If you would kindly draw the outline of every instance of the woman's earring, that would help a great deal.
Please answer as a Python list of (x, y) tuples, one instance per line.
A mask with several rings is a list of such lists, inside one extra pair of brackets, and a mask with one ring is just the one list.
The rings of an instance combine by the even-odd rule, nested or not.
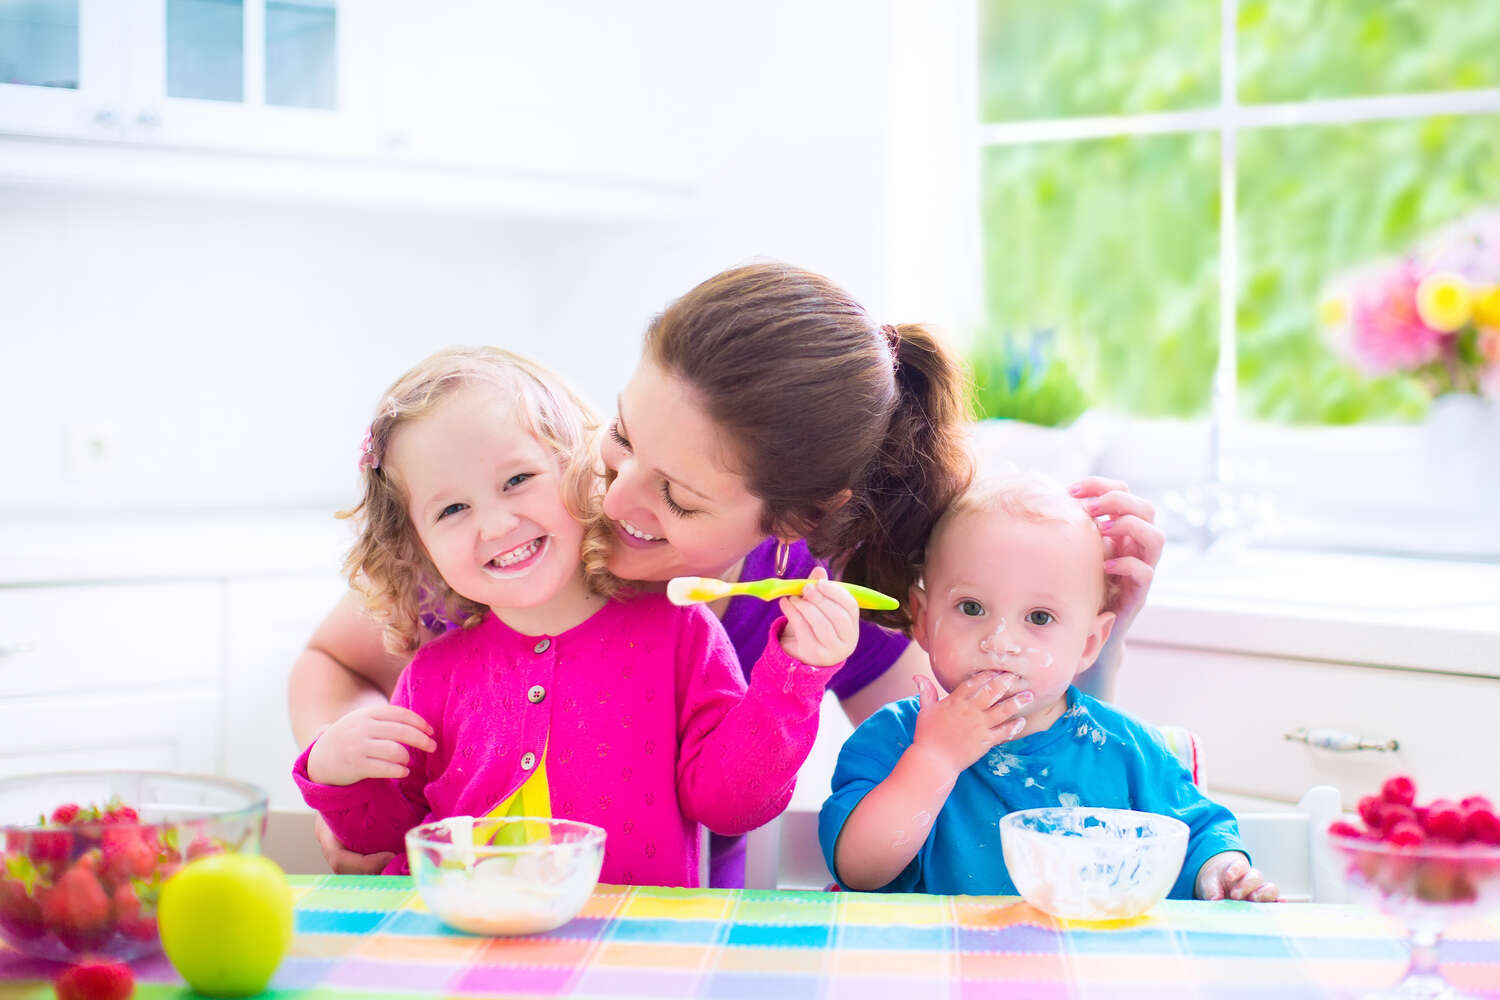
[(775, 571), (777, 578), (784, 578), (787, 570), (789, 555), (789, 544), (783, 540), (779, 540), (777, 546), (775, 557)]

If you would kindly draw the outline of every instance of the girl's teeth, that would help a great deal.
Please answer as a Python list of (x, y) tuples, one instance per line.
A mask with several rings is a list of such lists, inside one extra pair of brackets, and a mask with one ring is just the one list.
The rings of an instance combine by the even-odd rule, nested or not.
[(541, 539), (536, 539), (523, 546), (495, 558), (492, 563), (499, 568), (503, 568), (525, 560), (535, 553), (541, 544)]
[(642, 531), (629, 522), (623, 520), (619, 522), (623, 529), (631, 536), (641, 540), (652, 541), (659, 540), (659, 537), (648, 534)]

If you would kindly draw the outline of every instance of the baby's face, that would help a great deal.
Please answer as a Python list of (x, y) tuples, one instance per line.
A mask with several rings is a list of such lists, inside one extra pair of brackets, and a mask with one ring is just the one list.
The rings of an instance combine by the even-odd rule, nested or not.
[(1027, 733), (1047, 728), (1065, 710), (1064, 693), (1076, 675), (1094, 661), (1114, 619), (1100, 610), (1103, 594), (1103, 545), (1098, 530), (1086, 515), (1067, 521), (1032, 521), (996, 512), (966, 511), (945, 522), (934, 540), (924, 574), (924, 587), (914, 589), (915, 636), (929, 655), (937, 681), (949, 692), (970, 675), (986, 670), (1006, 671), (1018, 676), (1010, 693), (1029, 690), (1035, 698), (1021, 713), (1028, 718)]

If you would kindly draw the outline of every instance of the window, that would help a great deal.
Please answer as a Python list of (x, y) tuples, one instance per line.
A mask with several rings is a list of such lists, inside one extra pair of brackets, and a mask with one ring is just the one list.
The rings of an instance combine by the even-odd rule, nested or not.
[(1158, 502), (1169, 531), (1206, 542), (1231, 529), (1266, 543), (1500, 559), (1500, 528), (1492, 514), (1500, 480), (1500, 402), (1471, 395), (1434, 400), (1426, 382), (1407, 372), (1370, 375), (1355, 366), (1319, 321), (1319, 305), (1341, 274), (1406, 252), (1450, 223), (1500, 205), (1500, 6), (1489, 0), (1079, 0), (1065, 5), (978, 0), (978, 184), (984, 344), (1038, 341), (1071, 371), (1109, 430), (1103, 465)]

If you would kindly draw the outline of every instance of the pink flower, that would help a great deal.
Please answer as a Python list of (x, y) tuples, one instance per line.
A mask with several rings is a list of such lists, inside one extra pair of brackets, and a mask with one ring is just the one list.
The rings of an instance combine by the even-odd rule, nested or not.
[(1355, 293), (1348, 338), (1351, 352), (1362, 367), (1371, 374), (1414, 369), (1439, 358), (1446, 335), (1425, 325), (1419, 315), (1416, 302), (1416, 290), (1421, 278), (1412, 262), (1403, 261)]
[(367, 429), (361, 445), (358, 467), (361, 472), (367, 469), (373, 470), (380, 468), (373, 447), (372, 431)]

